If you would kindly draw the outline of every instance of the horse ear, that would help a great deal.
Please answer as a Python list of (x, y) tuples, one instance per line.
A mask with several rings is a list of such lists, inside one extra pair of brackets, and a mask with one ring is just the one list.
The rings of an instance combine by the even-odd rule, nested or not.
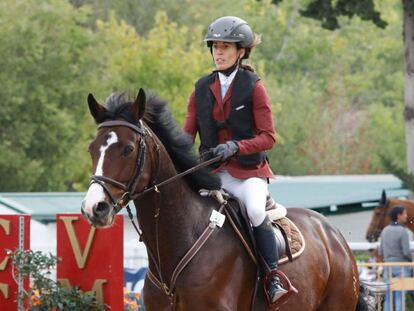
[(91, 93), (87, 97), (89, 109), (91, 114), (95, 120), (97, 124), (98, 124), (104, 121), (107, 111), (107, 109), (103, 106), (99, 104)]
[(145, 110), (146, 99), (146, 95), (143, 89), (141, 87), (133, 104), (132, 108), (132, 112), (134, 116), (138, 117), (138, 120), (142, 118), (144, 114)]
[(386, 197), (386, 193), (384, 189), (382, 192), (380, 204), (381, 206), (385, 206), (387, 198)]

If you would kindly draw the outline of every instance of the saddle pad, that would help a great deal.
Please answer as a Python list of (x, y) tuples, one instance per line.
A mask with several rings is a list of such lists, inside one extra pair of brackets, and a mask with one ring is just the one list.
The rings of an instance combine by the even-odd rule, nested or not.
[[(282, 227), (285, 232), (286, 232), (292, 254), (293, 259), (299, 257), (303, 252), (305, 248), (306, 243), (304, 238), (298, 227), (288, 218), (284, 217), (275, 221), (272, 220), (274, 226), (276, 226), (276, 223)], [(278, 262), (279, 264), (283, 264), (289, 261), (287, 256), (284, 252), (283, 257), (281, 257)]]
[(287, 209), (283, 205), (279, 203), (273, 202), (271, 208), (266, 208), (266, 213), (271, 220), (274, 221), (275, 221), (284, 217), (287, 215)]

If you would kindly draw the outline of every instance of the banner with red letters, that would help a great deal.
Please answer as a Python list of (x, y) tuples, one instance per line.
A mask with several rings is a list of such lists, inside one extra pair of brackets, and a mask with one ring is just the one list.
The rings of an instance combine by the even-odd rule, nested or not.
[(109, 228), (96, 229), (87, 222), (81, 214), (57, 214), (56, 222), (57, 234), (57, 255), (61, 260), (57, 267), (57, 278), (59, 282), (65, 286), (78, 286), (83, 292), (94, 292), (98, 301), (105, 303), (112, 310), (123, 310), (123, 216), (117, 214), (114, 224)]
[(29, 282), (28, 278), (22, 279), (17, 275), (13, 279), (13, 268), (12, 259), (7, 254), (7, 249), (13, 251), (17, 249), (26, 250), (30, 248), (30, 215), (0, 215), (0, 287), (0, 302), (1, 310), (8, 310), (12, 311), (17, 310), (23, 310), (23, 305), (17, 300), (19, 293), (22, 294), (23, 288), (26, 292), (29, 288)]

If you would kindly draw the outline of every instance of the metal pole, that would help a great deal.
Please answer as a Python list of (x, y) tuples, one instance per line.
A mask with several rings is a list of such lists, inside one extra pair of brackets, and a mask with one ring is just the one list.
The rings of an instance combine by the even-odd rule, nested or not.
[[(24, 311), (24, 305), (23, 300), (24, 296), (23, 291), (23, 280), (20, 273), (18, 273), (18, 311)], [(20, 215), (19, 220), (19, 238), (18, 243), (19, 243), (18, 247), (20, 251), (23, 251), (24, 247), (24, 217)]]
[[(403, 288), (403, 289), (401, 293), (401, 302), (403, 309), (403, 311), (407, 310), (406, 309), (405, 300), (405, 282)], [(400, 267), (401, 269), (400, 278), (404, 278), (405, 277), (404, 273), (405, 275), (405, 267)]]
[(394, 267), (390, 266), (388, 270), (389, 290), (388, 288), (389, 292), (389, 298), (390, 310), (393, 310), (393, 290), (391, 288), (392, 269)]

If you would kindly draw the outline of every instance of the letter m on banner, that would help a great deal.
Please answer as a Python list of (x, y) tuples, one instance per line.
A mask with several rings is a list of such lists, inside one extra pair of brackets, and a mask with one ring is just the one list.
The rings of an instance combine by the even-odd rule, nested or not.
[(65, 286), (79, 286), (82, 291), (87, 292), (94, 292), (98, 300), (106, 304), (112, 310), (123, 310), (123, 216), (117, 215), (114, 223), (111, 228), (97, 229), (93, 227), (79, 214), (57, 214), (57, 255), (61, 260), (57, 267), (57, 278), (60, 283)]

